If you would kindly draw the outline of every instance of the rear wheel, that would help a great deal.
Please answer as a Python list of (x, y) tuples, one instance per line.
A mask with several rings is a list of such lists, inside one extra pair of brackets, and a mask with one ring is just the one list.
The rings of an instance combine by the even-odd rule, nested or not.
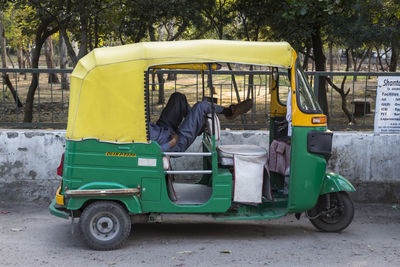
[(121, 247), (128, 237), (131, 229), (131, 222), (127, 211), (118, 203), (110, 201), (96, 201), (85, 208), (81, 216), (79, 224), (80, 224), (80, 229), (86, 240), (89, 247), (98, 250), (112, 250)]
[(329, 232), (339, 232), (345, 229), (352, 222), (354, 215), (354, 205), (352, 200), (347, 192), (342, 191), (340, 192), (331, 193), (320, 196), (317, 205), (311, 210), (307, 211), (307, 215), (314, 226), (318, 229), (322, 231)]

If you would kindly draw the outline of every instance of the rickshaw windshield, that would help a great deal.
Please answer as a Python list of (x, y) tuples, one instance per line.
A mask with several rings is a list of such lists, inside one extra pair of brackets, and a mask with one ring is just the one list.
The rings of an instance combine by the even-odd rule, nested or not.
[(297, 86), (298, 96), (298, 104), (301, 111), (308, 113), (321, 113), (321, 109), (315, 96), (308, 81), (306, 74), (303, 71), (301, 67), (297, 67), (297, 78), (298, 82)]

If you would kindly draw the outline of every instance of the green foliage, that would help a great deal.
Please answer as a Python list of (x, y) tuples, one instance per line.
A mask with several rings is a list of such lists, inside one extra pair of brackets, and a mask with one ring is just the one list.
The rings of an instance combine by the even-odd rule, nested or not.
[(240, 39), (257, 41), (260, 37), (264, 40), (270, 38), (271, 33), (268, 24), (268, 18), (269, 12), (266, 7), (269, 1), (265, 0), (256, 1), (248, 0), (236, 0), (234, 6), (238, 13), (237, 21), (238, 21), (237, 35)]
[[(120, 26), (121, 34), (125, 35), (129, 41), (138, 42), (144, 39), (157, 40), (174, 40), (186, 33), (187, 34), (190, 27), (194, 28), (201, 27), (202, 21), (200, 14), (196, 11), (202, 1), (178, 0), (151, 0), (153, 1), (144, 0), (129, 1), (124, 1), (121, 7), (121, 19)], [(165, 37), (161, 38), (157, 32), (164, 33)]]
[(38, 23), (34, 18), (34, 10), (29, 6), (25, 5), (16, 7), (16, 5), (12, 3), (9, 3), (4, 11), (3, 10), (2, 22), (5, 28), (5, 36), (8, 41), (8, 46), (15, 48), (22, 47), (20, 48), (26, 49), (33, 41), (33, 34)]
[(12, 1), (0, 0), (0, 8), (2, 12), (2, 21), (5, 26), (8, 45), (15, 47), (24, 47), (33, 42), (34, 35), (42, 21), (54, 19), (56, 24), (65, 28), (71, 41), (77, 41), (80, 46), (86, 46), (86, 52), (97, 47), (150, 40), (169, 40), (201, 38), (256, 40), (284, 40), (289, 42), (300, 52), (305, 52), (307, 47), (312, 47), (312, 38), (318, 32), (321, 36), (322, 43), (330, 43), (341, 47), (355, 49), (376, 46), (391, 46), (400, 40), (400, 2), (396, 0), (285, 0), (281, 1), (267, 0), (121, 0), (16, 0)]

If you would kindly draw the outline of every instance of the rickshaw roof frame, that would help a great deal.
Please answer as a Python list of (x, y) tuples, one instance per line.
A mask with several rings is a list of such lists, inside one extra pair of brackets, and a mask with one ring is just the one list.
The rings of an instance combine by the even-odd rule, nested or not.
[(147, 96), (143, 84), (146, 78), (146, 72), (151, 68), (157, 66), (183, 64), (199, 64), (207, 66), (207, 64), (220, 63), (246, 64), (290, 68), (294, 63), (294, 49), (286, 42), (259, 42), (212, 40), (196, 40), (192, 41), (156, 42), (149, 42), (113, 47), (95, 49), (80, 60), (71, 75), (70, 100), (66, 139), (79, 141), (85, 139), (95, 139), (106, 142), (117, 143), (150, 142), (148, 131)]

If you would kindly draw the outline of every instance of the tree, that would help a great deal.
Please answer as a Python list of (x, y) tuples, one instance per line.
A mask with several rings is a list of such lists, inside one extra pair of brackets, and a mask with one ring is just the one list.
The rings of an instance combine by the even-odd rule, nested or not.
[[(238, 20), (237, 35), (240, 39), (244, 39), (248, 41), (258, 41), (261, 34), (263, 39), (267, 37), (268, 30), (267, 23), (267, 12), (265, 7), (268, 1), (264, 0), (256, 1), (246, 0), (237, 0), (232, 4), (235, 10), (238, 15)], [(247, 98), (253, 97), (254, 75), (250, 74), (248, 77), (248, 87)], [(236, 91), (237, 98), (239, 94), (236, 87), (236, 82), (234, 82), (234, 86)], [(253, 70), (252, 64), (248, 69)], [(241, 100), (238, 98), (238, 102)]]
[[(105, 40), (113, 37), (118, 29), (115, 28), (120, 18), (118, 6), (122, 5), (123, 1), (111, 0), (87, 0), (83, 1), (79, 0), (68, 0), (64, 1), (44, 1), (41, 5), (45, 10), (47, 15), (56, 21), (58, 25), (60, 34), (66, 46), (68, 54), (74, 66), (77, 64), (78, 60), (87, 54), (92, 49), (105, 45)], [(73, 47), (71, 38), (78, 41), (79, 45), (78, 53), (76, 53)]]
[[(56, 20), (47, 13), (46, 6), (47, 1), (31, 0), (22, 0), (15, 4), (17, 7), (28, 11), (28, 16), (20, 17), (16, 19), (30, 26), (22, 28), (22, 32), (29, 35), (32, 34), (34, 37), (34, 47), (32, 53), (32, 68), (38, 68), (41, 49), (47, 38), (58, 31), (58, 26)], [(32, 74), (32, 79), (28, 91), (25, 105), (24, 118), (24, 122), (28, 123), (32, 122), (33, 114), (33, 107), (34, 97), (39, 81), (39, 75), (37, 72)]]
[[(2, 68), (7, 68), (6, 45), (6, 40), (4, 27), (3, 20), (2, 12), (0, 12), (0, 44), (2, 64)], [(3, 72), (2, 77), (4, 82), (9, 89), (13, 96), (15, 102), (18, 107), (22, 107), (22, 104), (15, 89), (10, 80), (8, 73)]]
[[(59, 45), (60, 63), (60, 69), (64, 69), (66, 68), (68, 63), (67, 54), (67, 50), (65, 42), (62, 35), (59, 34)], [(66, 73), (62, 73), (61, 76), (61, 86), (62, 90), (66, 90), (69, 88), (69, 84), (68, 77)]]
[[(139, 0), (135, 1), (127, 1), (122, 4), (125, 6), (120, 28), (122, 33), (130, 40), (134, 42), (138, 42), (146, 38), (151, 41), (160, 41), (164, 40), (171, 41), (179, 39), (190, 26), (195, 25), (201, 20), (196, 13), (196, 8), (200, 1), (180, 0)], [(162, 104), (165, 100), (164, 95), (164, 79), (163, 74), (157, 73), (159, 92), (158, 104)]]
[[(54, 69), (56, 65), (55, 62), (54, 58), (53, 45), (51, 36), (50, 36), (46, 39), (45, 44), (45, 56), (46, 60), (47, 68)], [(59, 81), (58, 77), (56, 73), (49, 73), (48, 83), (59, 83)]]
[(231, 25), (235, 18), (234, 1), (232, 0), (203, 0), (198, 5), (198, 9), (205, 18), (208, 24), (208, 30), (212, 29), (218, 39), (222, 40), (223, 39), (233, 39), (233, 35), (226, 32), (225, 33), (225, 29), (230, 25)]
[(391, 54), (389, 66), (389, 71), (394, 72), (396, 71), (399, 57), (400, 41), (400, 2), (395, 0), (386, 0), (380, 1), (368, 0), (363, 3), (368, 11), (369, 12), (369, 16), (373, 23), (371, 26), (371, 30), (373, 34), (370, 36), (375, 40), (380, 40), (376, 46), (379, 48), (383, 45), (391, 48)]
[[(358, 1), (336, 1), (332, 0), (328, 1), (298, 0), (274, 1), (270, 0), (268, 6), (269, 13), (267, 17), (270, 26), (275, 39), (289, 41), (295, 48), (298, 52), (304, 52), (308, 61), (308, 52), (312, 47), (312, 55), (309, 56), (315, 61), (316, 71), (326, 71), (326, 58), (324, 54), (324, 48), (325, 44), (335, 42), (335, 33), (350, 26), (345, 24), (338, 27), (338, 22), (343, 23), (349, 20), (349, 12), (354, 14), (356, 5), (358, 5)], [(314, 86), (318, 86), (318, 99), (324, 114), (329, 115), (328, 108), (326, 82), (325, 77), (320, 77), (319, 82)]]

